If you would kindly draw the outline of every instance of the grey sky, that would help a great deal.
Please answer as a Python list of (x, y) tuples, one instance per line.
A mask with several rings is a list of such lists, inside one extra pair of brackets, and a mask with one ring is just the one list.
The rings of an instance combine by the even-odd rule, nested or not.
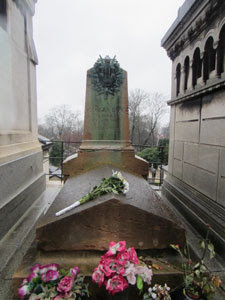
[(105, 55), (116, 56), (122, 68), (128, 72), (128, 89), (140, 88), (150, 92), (160, 92), (169, 96), (171, 81), (171, 63), (164, 50), (160, 46), (160, 41), (176, 17), (178, 9), (184, 1), (179, 0), (74, 0), (38, 0), (34, 20), (34, 37), (39, 58), (39, 64), (37, 72), (38, 112), (39, 118), (43, 117), (53, 105), (68, 104), (74, 110), (79, 110), (83, 115), (85, 96), (86, 71), (93, 66), (99, 55)]

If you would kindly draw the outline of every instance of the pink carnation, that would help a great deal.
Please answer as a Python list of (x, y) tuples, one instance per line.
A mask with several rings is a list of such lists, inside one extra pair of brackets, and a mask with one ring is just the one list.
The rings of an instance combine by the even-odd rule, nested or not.
[(27, 278), (28, 282), (30, 282), (34, 279), (32, 278), (35, 278), (39, 276), (37, 273), (30, 273), (28, 277)]
[(134, 247), (132, 247), (128, 249), (128, 252), (130, 257), (130, 261), (134, 263), (134, 264), (138, 264), (139, 263), (136, 251), (135, 251)]
[(66, 293), (70, 292), (73, 286), (74, 282), (74, 278), (70, 276), (65, 276), (58, 284), (57, 290), (62, 293)]
[(37, 273), (35, 274), (39, 273), (41, 265), (40, 267), (40, 264), (35, 264), (30, 270), (31, 273)]
[(122, 276), (120, 275), (116, 276), (115, 276), (107, 281), (106, 286), (106, 290), (113, 295), (126, 289), (127, 287), (128, 289), (128, 283), (126, 279)]
[(117, 261), (122, 265), (126, 265), (126, 264), (130, 259), (130, 255), (126, 249), (124, 252), (119, 252), (116, 257)]
[(44, 282), (48, 282), (53, 280), (57, 280), (59, 276), (59, 272), (58, 271), (48, 270), (47, 272), (41, 275), (41, 277)]
[(18, 293), (21, 300), (24, 299), (25, 296), (30, 294), (30, 292), (28, 288), (28, 285), (24, 284), (26, 285), (23, 285), (18, 289)]
[(104, 281), (104, 275), (100, 270), (99, 268), (95, 268), (94, 273), (92, 275), (92, 280), (97, 283), (98, 283), (99, 287), (101, 287), (103, 285)]
[(44, 274), (45, 273), (49, 270), (56, 271), (58, 270), (58, 264), (52, 263), (53, 264), (48, 264), (40, 266), (40, 274)]
[(71, 269), (71, 273), (73, 277), (76, 277), (80, 272), (79, 268), (76, 266), (75, 266)]
[(106, 253), (105, 256), (111, 256), (116, 254), (116, 252), (122, 252), (126, 250), (126, 242), (124, 241), (120, 241), (117, 243), (116, 243), (112, 241), (112, 242), (109, 243), (109, 249)]

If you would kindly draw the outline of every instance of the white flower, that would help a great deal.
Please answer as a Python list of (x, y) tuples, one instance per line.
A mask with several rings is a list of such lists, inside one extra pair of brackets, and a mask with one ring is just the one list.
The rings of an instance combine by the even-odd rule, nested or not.
[(170, 291), (170, 286), (169, 288), (165, 282), (165, 286), (164, 286), (167, 291)]
[(156, 299), (157, 295), (156, 293), (152, 293), (151, 295), (152, 299)]
[(114, 176), (118, 178), (122, 181), (124, 185), (123, 194), (124, 194), (128, 193), (129, 189), (129, 184), (122, 175), (121, 172), (116, 171), (112, 170), (112, 176)]

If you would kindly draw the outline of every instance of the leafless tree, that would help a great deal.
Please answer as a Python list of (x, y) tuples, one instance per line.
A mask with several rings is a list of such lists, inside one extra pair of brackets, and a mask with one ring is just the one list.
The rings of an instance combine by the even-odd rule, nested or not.
[(68, 142), (73, 141), (79, 136), (80, 140), (81, 139), (83, 123), (81, 119), (80, 114), (78, 111), (75, 112), (71, 110), (69, 106), (65, 105), (59, 105), (61, 106), (56, 106), (52, 108), (49, 112), (44, 118), (44, 123), (39, 125), (39, 133), (47, 137), (52, 139), (65, 140)]
[(131, 140), (133, 144), (140, 144), (144, 145), (149, 144), (156, 144), (157, 140), (157, 133), (159, 129), (161, 119), (166, 112), (167, 111), (166, 98), (163, 94), (157, 93), (148, 93), (139, 89), (137, 89), (130, 92), (129, 97), (129, 108), (130, 126)]

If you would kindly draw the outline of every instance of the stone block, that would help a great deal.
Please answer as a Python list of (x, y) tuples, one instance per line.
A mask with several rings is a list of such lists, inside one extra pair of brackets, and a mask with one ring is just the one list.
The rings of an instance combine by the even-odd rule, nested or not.
[(195, 121), (181, 122), (176, 122), (175, 131), (175, 140), (188, 142), (197, 143), (199, 142), (199, 121), (197, 121), (193, 120)]
[(29, 89), (28, 88), (29, 81), (28, 76), (28, 61), (27, 56), (23, 53), (18, 48), (14, 47), (11, 51), (12, 51), (12, 66), (13, 70), (12, 79), (13, 99), (14, 103), (13, 111), (15, 115), (14, 124), (13, 122), (11, 130), (17, 130), (30, 131), (30, 101), (28, 93)]
[(10, 23), (11, 35), (12, 41), (17, 45), (15, 46), (21, 50), (19, 51), (25, 51), (25, 26), (24, 17), (20, 10), (15, 3), (14, 6), (13, 4), (10, 11), (11, 15), (10, 18), (11, 22)]
[(173, 172), (173, 161), (174, 157), (173, 159), (174, 153), (174, 141), (175, 140), (171, 139), (169, 141), (169, 151), (168, 166), (168, 172), (172, 174)]
[(225, 146), (225, 129), (224, 131), (225, 125), (225, 119), (223, 118), (219, 119), (208, 119), (202, 120), (201, 127), (200, 137), (200, 141), (201, 145), (202, 143), (210, 145)]
[(199, 144), (189, 143), (184, 143), (184, 162), (197, 166), (198, 164), (198, 158)]
[(179, 141), (175, 141), (174, 144), (174, 158), (178, 160), (182, 160), (181, 161), (183, 160), (183, 155), (184, 149), (183, 149), (184, 147), (184, 143)]
[(121, 151), (111, 149), (105, 150), (104, 149), (95, 151), (85, 150), (78, 150), (78, 157), (74, 156), (70, 157), (64, 161), (63, 166), (64, 174), (68, 176), (74, 176), (103, 165), (108, 164), (112, 165), (112, 168), (121, 168), (122, 170), (129, 171), (135, 174), (140, 175), (147, 179), (149, 171), (149, 166), (148, 162), (138, 156), (135, 156), (134, 149), (125, 149)]
[(218, 148), (211, 146), (204, 145), (200, 145), (199, 148), (199, 154), (198, 165), (199, 167), (214, 173), (217, 174), (218, 172), (218, 168), (219, 152), (219, 148)]
[(0, 180), (1, 184), (0, 205), (0, 238), (2, 238), (7, 232), (18, 220), (34, 202), (41, 194), (44, 190), (46, 181), (43, 173), (42, 166), (42, 152), (39, 152), (16, 160), (6, 164), (0, 165)]
[(41, 221), (36, 230), (36, 239), (38, 248), (47, 251), (98, 250), (106, 250), (110, 241), (126, 240), (128, 246), (133, 246), (137, 249), (160, 249), (169, 248), (171, 243), (177, 243), (184, 245), (185, 238), (183, 229), (180, 223), (172, 212), (163, 201), (157, 198), (147, 182), (142, 178), (123, 171), (123, 175), (130, 185), (130, 190), (126, 196), (110, 194), (100, 197), (76, 208), (56, 218), (55, 213), (71, 204), (92, 190), (92, 188), (101, 182), (101, 178), (110, 176), (112, 172), (111, 166), (104, 166), (81, 175), (69, 178), (47, 213)]
[(185, 122), (189, 121), (198, 120), (200, 119), (200, 100), (196, 99), (196, 100), (183, 103), (176, 105), (176, 122)]
[(173, 165), (173, 175), (176, 177), (180, 179), (182, 179), (183, 175), (183, 162), (179, 160), (175, 159), (174, 158)]
[(217, 199), (218, 203), (224, 207), (225, 207), (225, 173), (225, 151), (224, 149), (220, 149), (220, 155), (219, 168), (219, 172), (218, 189), (218, 197)]
[(217, 175), (214, 174), (205, 170), (199, 168), (186, 163), (184, 163), (183, 168), (183, 181), (185, 182), (205, 195), (210, 198), (214, 200), (216, 200), (217, 180)]
[(170, 139), (174, 139), (175, 137), (175, 130), (176, 114), (175, 116), (176, 112), (176, 106), (174, 105), (173, 104), (170, 108)]
[(223, 91), (219, 91), (217, 92), (203, 97), (202, 102), (202, 113), (201, 115), (202, 119), (209, 118), (215, 118), (224, 117), (225, 115), (225, 102), (224, 100), (225, 96), (225, 92)]

